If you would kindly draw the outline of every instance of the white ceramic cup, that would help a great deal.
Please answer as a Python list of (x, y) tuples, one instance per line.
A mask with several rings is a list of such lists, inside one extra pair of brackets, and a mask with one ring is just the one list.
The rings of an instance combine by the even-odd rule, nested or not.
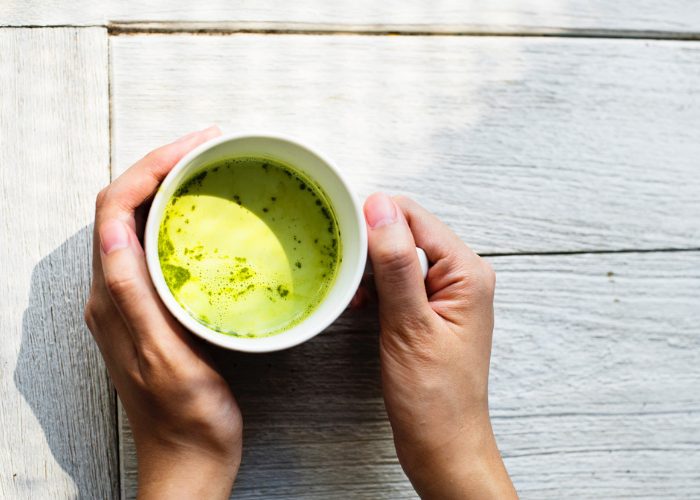
[[(154, 286), (166, 306), (176, 319), (192, 332), (212, 343), (225, 348), (247, 352), (267, 352), (285, 349), (301, 343), (320, 333), (339, 317), (351, 301), (365, 271), (367, 256), (367, 234), (363, 212), (360, 204), (340, 172), (331, 162), (294, 140), (278, 136), (262, 135), (224, 135), (204, 143), (183, 157), (164, 179), (153, 200), (146, 225), (144, 241), (147, 264)], [(342, 242), (342, 259), (335, 281), (320, 304), (307, 318), (285, 331), (271, 336), (250, 338), (227, 335), (211, 329), (196, 320), (177, 302), (165, 281), (159, 261), (158, 250), (159, 227), (168, 201), (182, 183), (214, 161), (236, 157), (266, 158), (280, 161), (293, 167), (319, 184), (332, 205), (337, 218)], [(421, 249), (418, 255), (425, 272), (427, 268), (427, 261)]]

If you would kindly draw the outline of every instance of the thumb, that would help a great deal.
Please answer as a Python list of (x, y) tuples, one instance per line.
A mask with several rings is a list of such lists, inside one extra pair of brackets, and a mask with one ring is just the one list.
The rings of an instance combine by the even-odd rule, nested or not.
[(123, 316), (137, 347), (144, 343), (155, 343), (155, 337), (165, 338), (167, 330), (175, 324), (158, 297), (149, 277), (145, 261), (135, 233), (128, 225), (117, 219), (110, 219), (102, 223), (98, 231), (100, 236), (101, 258), (105, 285), (117, 308)]
[(368, 231), (369, 254), (373, 267), (382, 323), (397, 327), (407, 323), (415, 324), (417, 320), (423, 319), (429, 309), (422, 271), (416, 253), (414, 239), (403, 213), (389, 196), (383, 193), (375, 193), (366, 200), (364, 210)]

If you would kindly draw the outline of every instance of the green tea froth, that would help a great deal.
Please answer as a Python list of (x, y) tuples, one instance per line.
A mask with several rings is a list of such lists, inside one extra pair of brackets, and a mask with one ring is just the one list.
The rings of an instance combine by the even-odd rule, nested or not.
[(237, 158), (219, 161), (209, 165), (183, 183), (168, 202), (159, 229), (158, 251), (161, 268), (167, 284), (177, 301), (198, 321), (219, 332), (230, 335), (252, 337), (272, 335), (287, 330), (313, 313), (332, 285), (341, 259), (341, 240), (334, 211), (321, 188), (290, 167), (276, 161), (257, 158)]

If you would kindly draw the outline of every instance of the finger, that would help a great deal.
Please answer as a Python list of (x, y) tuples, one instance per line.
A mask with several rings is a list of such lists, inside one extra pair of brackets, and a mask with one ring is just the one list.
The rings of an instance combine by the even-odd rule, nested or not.
[(426, 282), (427, 291), (433, 310), (440, 316), (453, 322), (458, 322), (463, 316), (465, 304), (474, 307), (475, 291), (485, 291), (477, 296), (489, 299), (482, 303), (490, 307), (495, 283), (495, 275), (491, 267), (470, 248), (444, 223), (413, 200), (400, 196), (393, 199), (405, 215), (418, 246), (424, 249), (431, 264)]
[(404, 196), (396, 196), (392, 198), (400, 208), (407, 220), (417, 246), (424, 249), (430, 263), (436, 263), (443, 259), (465, 256), (475, 256), (474, 252), (444, 223), (438, 218), (413, 200)]
[(135, 232), (138, 237), (140, 243), (142, 248), (144, 247), (144, 241), (145, 227), (147, 222), (148, 214), (150, 210), (152, 203), (152, 198), (137, 208), (136, 208), (134, 212)]
[(93, 295), (85, 306), (85, 321), (97, 344), (107, 365), (111, 372), (121, 366), (127, 370), (134, 366), (136, 358), (134, 343), (120, 314), (107, 292), (103, 290)]
[(97, 226), (93, 221), (92, 242), (92, 289), (93, 291), (100, 287), (103, 283), (103, 278), (99, 247), (99, 236), (97, 232)]
[(398, 196), (393, 199), (404, 213), (417, 245), (425, 250), (430, 266), (426, 282), (427, 293), (431, 301), (440, 297), (442, 292), (449, 292), (453, 286), (461, 283), (466, 275), (471, 275), (476, 272), (480, 273), (483, 265), (479, 256), (456, 235), (449, 227), (434, 215), (411, 199), (403, 196)]
[(366, 307), (370, 301), (368, 289), (364, 286), (360, 286), (357, 290), (351, 301), (349, 306), (351, 310), (360, 310)]
[(112, 219), (102, 223), (99, 229), (101, 259), (105, 285), (115, 305), (121, 314), (130, 332), (136, 349), (142, 352), (145, 348), (151, 352), (176, 351), (184, 344), (189, 345), (189, 340), (181, 327), (169, 313), (159, 298), (149, 278), (142, 250), (132, 229), (119, 219)]
[(137, 352), (129, 331), (121, 315), (108, 294), (105, 292), (99, 305), (93, 305), (86, 309), (86, 321), (99, 349), (112, 382), (120, 397), (128, 397), (128, 385), (130, 380), (139, 380), (141, 375)]
[(138, 232), (137, 222), (134, 217), (134, 210), (150, 198), (166, 175), (185, 154), (204, 142), (222, 133), (215, 125), (204, 130), (190, 133), (172, 143), (157, 149), (147, 155), (131, 167), (98, 194), (96, 202), (95, 217), (95, 224), (93, 230), (93, 283), (98, 285), (102, 282), (103, 278), (99, 248), (99, 237), (97, 229), (102, 221), (111, 218), (118, 218), (125, 222)]
[(133, 217), (134, 210), (145, 202), (153, 195), (164, 178), (181, 158), (190, 151), (201, 144), (217, 136), (221, 135), (221, 131), (215, 125), (204, 130), (188, 134), (172, 143), (152, 151), (128, 169), (110, 184), (104, 193), (97, 208), (96, 221), (118, 218), (135, 229), (135, 223)]
[(394, 323), (407, 321), (412, 322), (422, 316), (429, 310), (426, 292), (419, 262), (416, 253), (414, 240), (406, 220), (401, 211), (388, 195), (381, 193), (377, 193), (370, 196), (365, 202), (364, 211), (368, 229), (369, 256), (372, 262), (378, 296), (380, 315), (383, 321)]

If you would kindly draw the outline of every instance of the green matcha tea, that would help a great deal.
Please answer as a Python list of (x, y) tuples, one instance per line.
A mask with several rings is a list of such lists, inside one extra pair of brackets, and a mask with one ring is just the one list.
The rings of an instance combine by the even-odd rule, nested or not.
[(320, 187), (291, 168), (275, 161), (253, 158), (237, 158), (214, 162), (182, 184), (167, 204), (159, 230), (158, 254), (165, 280), (177, 301), (198, 321), (221, 333), (249, 337), (267, 336), (285, 331), (309, 316), (323, 299), (334, 281), (341, 254), (339, 229), (332, 207)]

